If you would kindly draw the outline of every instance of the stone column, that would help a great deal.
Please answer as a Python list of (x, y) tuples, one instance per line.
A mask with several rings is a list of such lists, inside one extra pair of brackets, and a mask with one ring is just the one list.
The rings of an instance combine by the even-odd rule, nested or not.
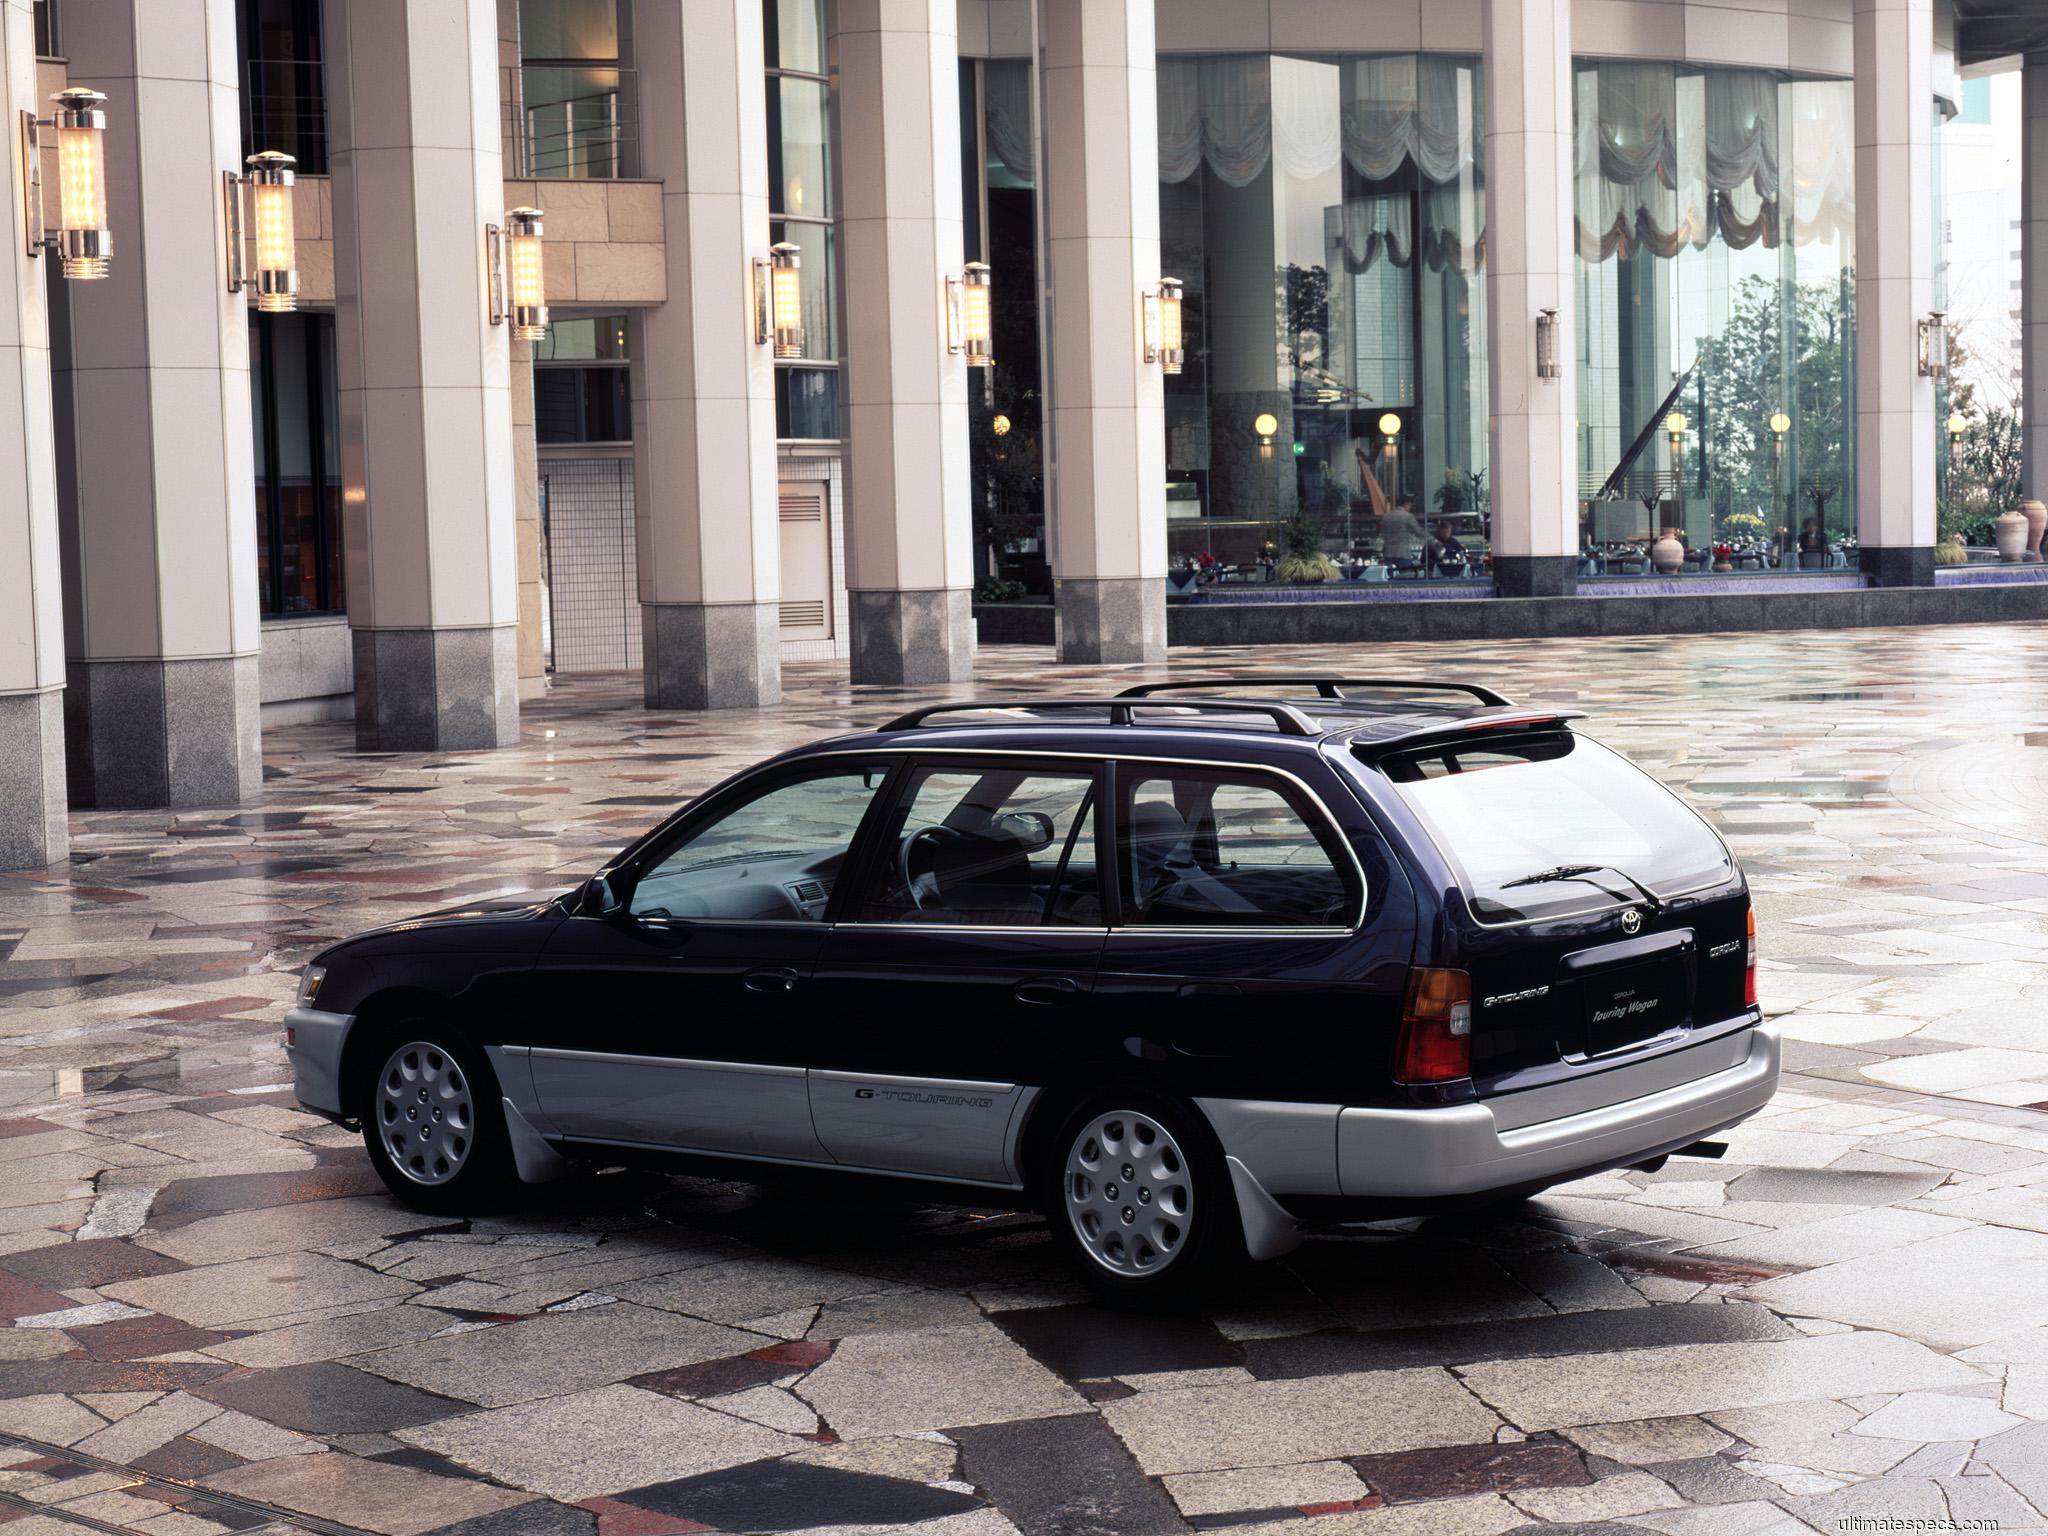
[(513, 744), (518, 736), (516, 503), (509, 380), (509, 326), (491, 324), (484, 232), (504, 217), (494, 0), (354, 0), (325, 7), (325, 50), (334, 202), (338, 376), (348, 603), (354, 646), (357, 742), (366, 751), (466, 750)]
[(2022, 301), (2022, 413), (2026, 496), (2036, 499), (2048, 498), (2048, 52), (2026, 55), (2022, 78), (2022, 215), (2021, 238)]
[[(1575, 590), (1579, 538), (1573, 246), (1573, 108), (1570, 0), (1483, 0), (1488, 370), (1491, 408), (1489, 446), (1494, 572), (1502, 596), (1564, 595)], [(1538, 378), (1537, 317), (1543, 309), (1555, 309), (1560, 378)]]
[(70, 82), (107, 93), (107, 206), (117, 252), (106, 280), (62, 288), (56, 408), (65, 577), (68, 760), (72, 800), (105, 807), (227, 804), (257, 797), (261, 787), (255, 491), (246, 296), (227, 292), (222, 173), (243, 169), (233, 0), (123, 0), (99, 5), (66, 32)]
[(1153, 0), (1046, 0), (1041, 9), (1044, 76), (1047, 246), (1053, 301), (1050, 372), (1052, 472), (1050, 517), (1061, 660), (1080, 662), (1135, 662), (1161, 659), (1165, 652), (1166, 517), (1163, 383), (1158, 367), (1143, 362), (1143, 294), (1158, 284), (1160, 261)]
[[(43, 868), (68, 858), (63, 707), (64, 665), (56, 474), (52, 441), (52, 399), (44, 269), (54, 257), (28, 257), (19, 160), (10, 143), (0, 166), (0, 870)], [(30, 0), (0, 0), (0, 106), (11, 134), (23, 110), (46, 111), (37, 94)]]
[(1932, 585), (1936, 516), (1935, 381), (1918, 373), (1919, 323), (1933, 308), (1935, 291), (1932, 156), (1933, 0), (1854, 0), (1857, 237), (1856, 242), (1856, 513), (1862, 570), (1880, 585)]
[(966, 365), (945, 350), (944, 281), (963, 265), (956, 0), (841, 0), (837, 7), (839, 231), (847, 504), (845, 551), (850, 618), (850, 673), (854, 683), (925, 684), (964, 680), (972, 676), (972, 554)]
[(663, 180), (668, 302), (631, 312), (629, 323), (635, 513), (645, 701), (651, 707), (703, 709), (770, 705), (780, 700), (779, 531), (771, 350), (756, 342), (751, 262), (769, 253), (769, 198), (762, 7), (757, 0), (641, 0), (632, 17), (643, 107), (639, 151), (645, 175)]

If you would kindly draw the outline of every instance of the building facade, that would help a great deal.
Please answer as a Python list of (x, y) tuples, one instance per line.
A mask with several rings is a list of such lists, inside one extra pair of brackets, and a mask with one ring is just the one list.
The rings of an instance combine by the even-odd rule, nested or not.
[[(263, 723), (349, 716), (366, 751), (471, 751), (517, 740), (520, 702), (572, 672), (638, 670), (651, 707), (708, 709), (774, 702), (785, 659), (839, 659), (855, 682), (929, 684), (970, 677), (975, 637), (1043, 639), (1073, 661), (1153, 661), (1170, 643), (2048, 615), (2047, 567), (2021, 559), (1936, 569), (1940, 488), (1956, 443), (1942, 370), (1942, 141), (1975, 73), (2019, 68), (2029, 149), (2048, 103), (2048, 25), (1984, 0), (774, 0), (0, 0), (8, 122), (43, 118), (35, 149), (10, 125), (0, 341), (0, 868), (60, 861), (68, 807), (221, 804), (257, 796)], [(2048, 377), (2047, 155), (2031, 156), (2020, 228), (2022, 395)], [(241, 177), (260, 152), (292, 156), (293, 304), (249, 281), (277, 228)], [(59, 91), (97, 91), (97, 184), (65, 160)], [(545, 326), (514, 305), (525, 208), (540, 210)], [(2027, 412), (2031, 474), (2048, 474), (2048, 410)]]

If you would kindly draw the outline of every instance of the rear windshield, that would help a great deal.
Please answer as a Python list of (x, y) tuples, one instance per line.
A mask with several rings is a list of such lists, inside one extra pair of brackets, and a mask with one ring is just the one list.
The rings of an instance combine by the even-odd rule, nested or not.
[(1643, 899), (1643, 887), (1660, 899), (1718, 883), (1733, 875), (1733, 862), (1719, 838), (1691, 809), (1647, 774), (1591, 739), (1565, 731), (1550, 731), (1502, 740), (1461, 741), (1389, 755), (1379, 764), (1453, 864), (1475, 918), (1490, 923), (1565, 916)]

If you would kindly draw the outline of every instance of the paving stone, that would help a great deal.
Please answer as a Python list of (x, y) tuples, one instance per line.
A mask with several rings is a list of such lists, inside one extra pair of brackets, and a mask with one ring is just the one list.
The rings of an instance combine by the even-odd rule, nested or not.
[(1679, 1506), (1684, 1502), (1669, 1485), (1646, 1472), (1630, 1471), (1584, 1484), (1507, 1493), (1510, 1502), (1528, 1513), (1556, 1523), (1588, 1523), (1621, 1520), (1653, 1510)]
[(105, 1288), (110, 1297), (202, 1327), (237, 1325), (323, 1308), (412, 1295), (418, 1287), (312, 1253), (284, 1253), (127, 1281)]
[(166, 1396), (102, 1430), (73, 1443), (82, 1451), (108, 1461), (124, 1463), (159, 1447), (219, 1414), (219, 1406), (182, 1391)]
[(383, 1536), (412, 1536), (528, 1502), (531, 1495), (364, 1460), (335, 1451), (309, 1456), (291, 1456), (254, 1463), (207, 1477), (206, 1486), (283, 1508), (346, 1524)]
[(934, 1327), (915, 1332), (860, 1333), (840, 1340), (832, 1356), (806, 1377), (802, 1394), (831, 1426), (846, 1437), (1046, 1417), (1077, 1411), (1084, 1406), (1080, 1397), (989, 1323)]
[(238, 1365), (273, 1368), (337, 1359), (423, 1340), (456, 1320), (452, 1314), (427, 1306), (394, 1304), (347, 1316), (277, 1328), (204, 1346), (205, 1352)]
[(210, 1419), (188, 1432), (191, 1439), (249, 1461), (265, 1460), (280, 1456), (316, 1453), (327, 1448), (323, 1443), (239, 1412), (228, 1411)]
[(1730, 1303), (1717, 1306), (1670, 1306), (1580, 1312), (1474, 1324), (1365, 1332), (1342, 1330), (1244, 1342), (1245, 1361), (1255, 1376), (1270, 1379), (1610, 1352), (1619, 1349), (1792, 1338), (1795, 1332), (1765, 1307)]
[(217, 1473), (242, 1465), (244, 1459), (217, 1447), (207, 1445), (182, 1436), (136, 1458), (130, 1463), (136, 1470), (186, 1482), (202, 1481)]
[(1354, 1456), (1348, 1460), (1374, 1491), (1390, 1503), (1464, 1496), (1480, 1493), (1577, 1486), (1593, 1482), (1581, 1454), (1566, 1441), (1548, 1440), (1468, 1445)]
[(355, 1363), (363, 1369), (443, 1395), (493, 1407), (605, 1385), (651, 1369), (666, 1369), (741, 1353), (761, 1342), (759, 1336), (653, 1309), (624, 1303), (592, 1311), (545, 1316), (358, 1356)]
[[(2048, 1323), (2048, 1235), (2001, 1228), (1977, 1228), (1915, 1244), (1911, 1263), (1901, 1263), (1888, 1254), (1874, 1254), (1752, 1286), (1747, 1294), (1771, 1307), (1899, 1333), (1945, 1350), (1963, 1349), (2031, 1325)], [(1969, 1284), (1957, 1284), (1957, 1276), (1969, 1276)]]
[(806, 1446), (784, 1459), (928, 1484), (948, 1480), (956, 1476), (958, 1453), (956, 1444), (949, 1438), (920, 1438), (905, 1436), (881, 1436)]
[(347, 1243), (362, 1238), (383, 1238), (445, 1226), (446, 1219), (408, 1211), (386, 1196), (319, 1200), (207, 1216), (169, 1232), (147, 1233), (134, 1240), (141, 1246), (188, 1264), (212, 1265)]
[(1185, 1474), (1164, 1478), (1165, 1487), (1184, 1517), (1350, 1503), (1369, 1497), (1372, 1491), (1349, 1464), (1341, 1461), (1324, 1461), (1281, 1467), (1254, 1467), (1221, 1472)]
[(816, 1527), (821, 1513), (841, 1527), (901, 1526), (979, 1510), (983, 1503), (971, 1494), (826, 1467), (781, 1461), (767, 1461), (638, 1487), (620, 1495), (622, 1501), (698, 1522), (706, 1528), (766, 1533), (803, 1531)]
[(1852, 1434), (1884, 1439), (1914, 1441), (1976, 1441), (2016, 1427), (2024, 1421), (1981, 1398), (1926, 1392), (1905, 1392), (1849, 1429)]
[(0, 1398), (0, 1432), (54, 1445), (68, 1446), (104, 1428), (105, 1421), (84, 1407), (59, 1394), (37, 1394)]
[[(1227, 1527), (1231, 1536), (1498, 1536), (1507, 1531), (1528, 1529), (1526, 1515), (1498, 1495), (1484, 1495), (1329, 1514), (1312, 1520), (1290, 1519)], [(1625, 1526), (1612, 1536), (1624, 1536)]]
[(1978, 1372), (1912, 1342), (1881, 1334), (1851, 1333), (1764, 1343), (1716, 1343), (1469, 1366), (1459, 1372), (1479, 1395), (1525, 1429), (1560, 1428), (1614, 1417), (1652, 1418), (1769, 1403), (1971, 1384), (1982, 1379)]
[(636, 1388), (621, 1385), (477, 1413), (398, 1431), (399, 1438), (502, 1481), (570, 1502), (802, 1449), (804, 1441), (764, 1426)]
[(429, 1536), (590, 1536), (599, 1529), (599, 1517), (592, 1511), (543, 1499), (537, 1499), (507, 1509), (476, 1517), (439, 1528)]
[(0, 1265), (16, 1276), (56, 1291), (82, 1287), (98, 1288), (117, 1281), (171, 1272), (186, 1267), (176, 1260), (120, 1237), (60, 1243), (7, 1257)]
[(1731, 1202), (1754, 1201), (1882, 1206), (1922, 1195), (1942, 1182), (1942, 1175), (1930, 1172), (1879, 1173), (1822, 1168), (1765, 1167), (1739, 1177), (1727, 1189)]
[(1103, 1405), (1102, 1414), (1150, 1476), (1331, 1459), (1377, 1450), (1488, 1443), (1501, 1421), (1443, 1370), (1415, 1370), (1385, 1373), (1368, 1393), (1337, 1377), (1261, 1382), (1244, 1387), (1207, 1389), (1183, 1393), (1147, 1393)]
[(1896, 1467), (1914, 1452), (1916, 1443), (1847, 1434), (1864, 1416), (1857, 1408), (1835, 1402), (1804, 1402), (1715, 1411), (1710, 1421), (1747, 1444), (1757, 1447), (1768, 1459), (1844, 1476), (1875, 1476)]
[(387, 1431), (468, 1412), (470, 1404), (420, 1390), (376, 1374), (339, 1363), (323, 1362), (272, 1370), (244, 1372), (222, 1377), (197, 1390), (213, 1403), (285, 1428), (317, 1435)]
[(693, 1267), (666, 1276), (618, 1284), (616, 1295), (642, 1304), (735, 1325), (780, 1313), (800, 1305), (813, 1305), (883, 1289), (885, 1283), (868, 1276), (806, 1265), (760, 1260), (735, 1260)]
[(1143, 1373), (1191, 1371), (1244, 1365), (1245, 1352), (1223, 1336), (1206, 1319), (1110, 1309), (1083, 1305), (1011, 1310), (994, 1314), (993, 1322), (1043, 1364), (1069, 1380), (1100, 1379)]
[(759, 1386), (740, 1392), (704, 1399), (703, 1406), (787, 1433), (808, 1435), (820, 1432), (821, 1424), (816, 1413), (789, 1392), (770, 1386)]
[(1563, 1436), (1591, 1454), (1634, 1465), (1712, 1455), (1731, 1444), (1731, 1436), (1705, 1420), (1692, 1416), (1674, 1417), (1581, 1426), (1564, 1429)]
[(90, 1358), (102, 1361), (129, 1361), (169, 1354), (194, 1352), (228, 1341), (228, 1335), (213, 1330), (196, 1328), (178, 1319), (146, 1314), (85, 1326), (71, 1326), (67, 1330), (74, 1341)]

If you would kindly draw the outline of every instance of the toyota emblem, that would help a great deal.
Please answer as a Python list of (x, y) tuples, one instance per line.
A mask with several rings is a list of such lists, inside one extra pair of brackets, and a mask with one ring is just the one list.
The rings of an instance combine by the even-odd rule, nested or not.
[(1626, 934), (1634, 935), (1639, 932), (1642, 925), (1642, 917), (1640, 911), (1634, 908), (1629, 908), (1624, 910), (1621, 916), (1621, 927)]

